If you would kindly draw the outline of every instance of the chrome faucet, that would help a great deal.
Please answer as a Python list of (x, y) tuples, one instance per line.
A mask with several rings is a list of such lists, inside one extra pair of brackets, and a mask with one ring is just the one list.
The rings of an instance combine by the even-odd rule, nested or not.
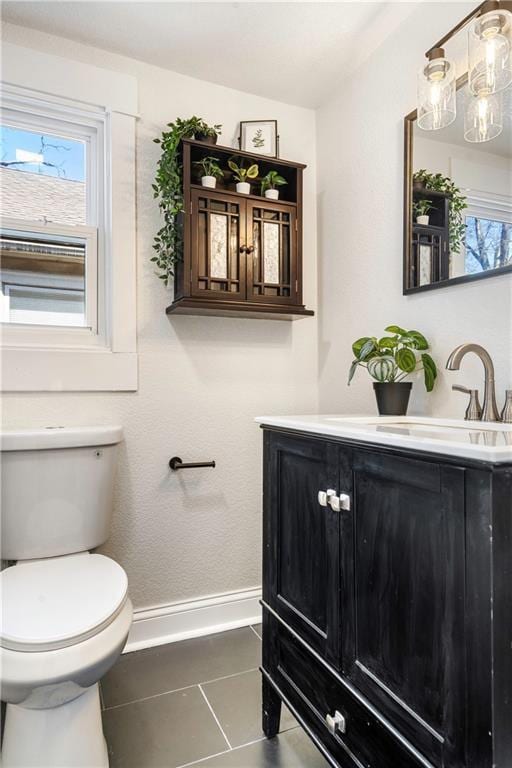
[(467, 353), (472, 352), (478, 356), (483, 364), (485, 372), (485, 380), (484, 399), (481, 417), (481, 420), (493, 422), (500, 421), (500, 418), (496, 402), (494, 371), (494, 366), (491, 358), (489, 354), (482, 346), (472, 343), (467, 343), (457, 347), (450, 355), (446, 364), (447, 370), (459, 370), (461, 361)]

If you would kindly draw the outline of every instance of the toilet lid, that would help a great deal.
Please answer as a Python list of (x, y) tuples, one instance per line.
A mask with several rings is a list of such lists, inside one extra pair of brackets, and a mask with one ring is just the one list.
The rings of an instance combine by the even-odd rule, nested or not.
[(82, 641), (96, 634), (113, 621), (122, 609), (127, 598), (127, 577), (122, 567), (109, 558), (98, 554), (81, 553), (74, 555), (22, 563), (8, 568), (0, 573), (0, 586), (2, 605), (0, 620), (0, 643), (2, 647), (13, 650), (39, 652), (63, 648)]

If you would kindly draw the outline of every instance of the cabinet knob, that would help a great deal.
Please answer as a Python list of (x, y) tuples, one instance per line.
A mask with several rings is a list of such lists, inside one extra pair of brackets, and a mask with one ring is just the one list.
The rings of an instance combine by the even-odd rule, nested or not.
[(329, 489), (325, 491), (318, 491), (318, 502), (321, 506), (326, 507), (330, 501), (331, 497), (336, 494), (336, 491), (332, 489)]
[(335, 715), (326, 714), (325, 720), (327, 728), (332, 735), (335, 735), (339, 733), (346, 734), (346, 722), (345, 718), (339, 711), (335, 711)]
[(343, 510), (348, 511), (350, 510), (350, 495), (341, 493), (339, 496), (335, 494), (331, 495), (328, 499), (328, 503), (334, 511), (339, 512)]
[(255, 249), (254, 245), (253, 245), (246, 247), (246, 252), (250, 254), (251, 253), (253, 253)]
[(240, 253), (246, 253), (247, 251), (247, 246), (245, 245), (241, 245), (240, 248)]

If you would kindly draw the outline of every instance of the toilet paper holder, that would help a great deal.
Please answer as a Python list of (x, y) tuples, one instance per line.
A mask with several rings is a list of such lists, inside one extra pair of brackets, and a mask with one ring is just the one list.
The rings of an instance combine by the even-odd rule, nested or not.
[(198, 468), (208, 467), (215, 468), (216, 465), (214, 460), (211, 461), (201, 462), (184, 463), (180, 457), (174, 456), (169, 461), (169, 466), (171, 470), (176, 471), (181, 469)]

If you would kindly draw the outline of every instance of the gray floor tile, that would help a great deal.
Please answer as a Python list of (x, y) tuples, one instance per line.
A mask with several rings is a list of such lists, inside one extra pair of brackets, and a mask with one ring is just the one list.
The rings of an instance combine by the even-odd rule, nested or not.
[(261, 663), (261, 643), (250, 627), (245, 627), (240, 629), (171, 644), (123, 655), (117, 663), (102, 681), (102, 693), (105, 706), (110, 707), (168, 691), (212, 680), (219, 677), (253, 669)]
[(253, 625), (251, 626), (261, 639), (262, 637), (262, 625), (260, 622), (259, 624)]
[[(233, 747), (243, 745), (262, 737), (261, 722), (261, 673), (257, 670), (203, 685), (203, 690), (230, 743)], [(281, 732), (295, 727), (299, 724), (283, 704), (281, 719)]]
[(104, 711), (103, 716), (104, 729), (110, 756), (110, 768), (171, 768), (191, 762), (227, 749), (227, 745), (198, 687), (194, 687), (185, 690), (160, 696)]
[(193, 768), (328, 768), (329, 765), (301, 728), (297, 728), (280, 735), (272, 740), (264, 739), (258, 742), (199, 762)]

